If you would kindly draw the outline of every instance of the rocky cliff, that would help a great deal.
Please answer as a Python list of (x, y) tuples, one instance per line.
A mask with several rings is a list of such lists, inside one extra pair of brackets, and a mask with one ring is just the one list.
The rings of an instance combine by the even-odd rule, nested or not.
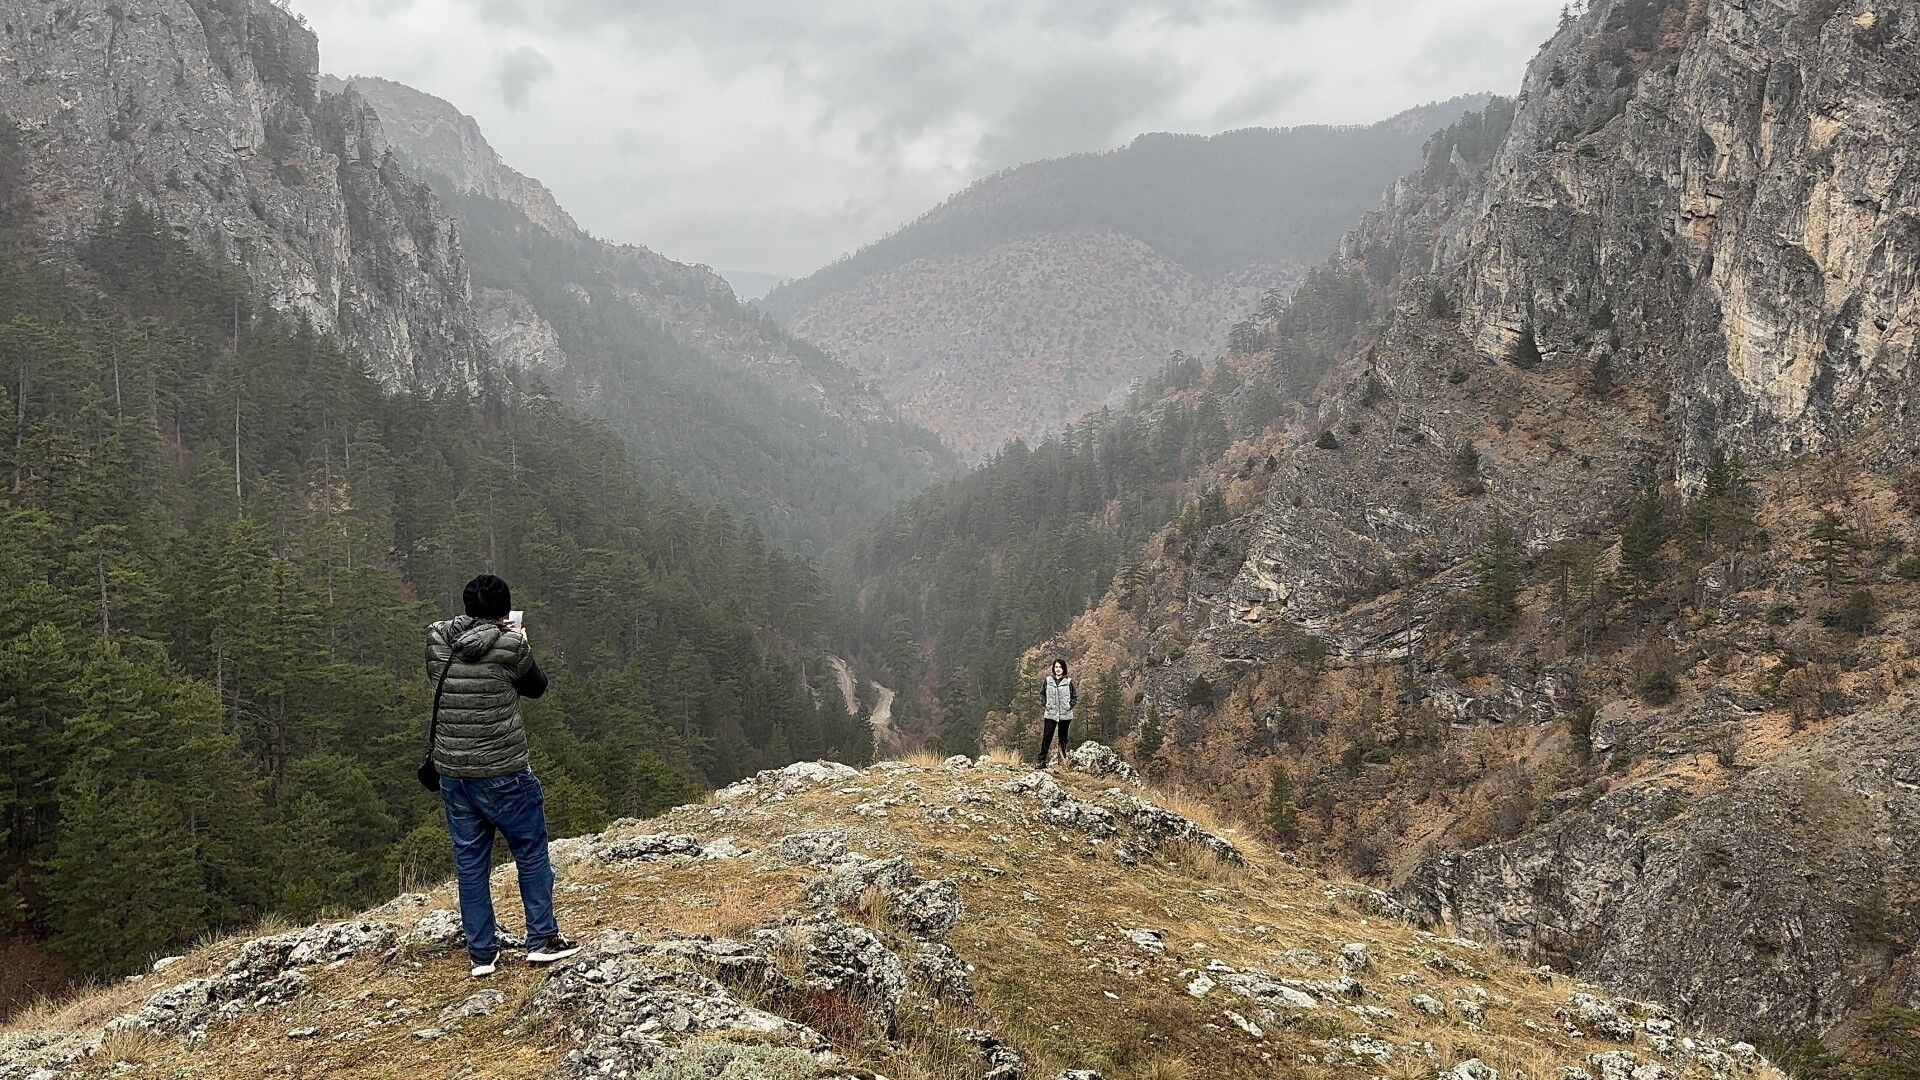
[[(226, 940), (154, 963), (152, 973), (27, 1013), (0, 1030), (0, 1077), (251, 1075), (392, 1076), (456, 1070), (465, 1076), (855, 1078), (898, 1076), (1093, 1078), (1284, 1075), (1444, 1077), (1448, 1080), (1737, 1080), (1780, 1076), (1752, 1048), (1684, 1027), (1664, 1010), (1519, 965), (1471, 942), (1412, 928), (1374, 890), (1334, 882), (1165, 808), (1103, 748), (1089, 743), (1058, 778), (987, 759), (883, 763), (863, 773), (832, 763), (799, 764), (725, 788), (707, 802), (555, 845), (560, 916), (585, 951), (542, 971), (508, 962), (487, 982), (468, 979), (451, 885), (440, 885), (343, 921)], [(511, 866), (494, 875), (502, 911), (514, 910)]]
[(106, 215), (136, 200), (157, 210), (180, 232), (235, 259), (277, 307), (300, 313), (363, 352), (386, 381), (395, 384), (471, 383), (484, 365), (484, 347), (469, 305), (467, 273), (452, 224), (427, 187), (406, 174), (391, 156), (379, 119), (356, 94), (320, 91), (317, 40), (300, 19), (266, 0), (129, 0), (56, 4), (30, 0), (0, 2), (0, 114), (21, 129), (33, 204), (40, 215), (30, 230), (54, 250), (69, 246)]
[(1169, 733), (1160, 766), (1256, 799), (1284, 766), (1303, 848), (1387, 883), (1426, 916), (1740, 1030), (1849, 1039), (1860, 1011), (1920, 1000), (1912, 971), (1920, 742), (1910, 722), (1920, 521), (1912, 511), (1920, 220), (1913, 211), (1920, 138), (1920, 20), (1887, 4), (1617, 0), (1580, 6), (1535, 61), (1517, 100), (1449, 129), (1288, 310), (1246, 324), (1234, 382), (1318, 385), (1316, 397), (1190, 481), (1222, 492), (1229, 521), (1156, 543), (1111, 603), (1047, 648), (1133, 666), (1138, 716)]
[(1176, 351), (1211, 356), (1224, 345), (1227, 327), (1272, 292), (1284, 296), (1376, 199), (1385, 186), (1417, 164), (1425, 136), (1485, 99), (1471, 98), (1417, 109), (1369, 128), (1246, 129), (1215, 136), (1145, 135), (1119, 151), (1025, 164), (980, 181), (897, 232), (801, 281), (781, 285), (761, 302), (791, 329), (877, 379), (889, 397), (976, 460), (1012, 438), (1046, 435), (1117, 399), (1134, 380), (1159, 370)]

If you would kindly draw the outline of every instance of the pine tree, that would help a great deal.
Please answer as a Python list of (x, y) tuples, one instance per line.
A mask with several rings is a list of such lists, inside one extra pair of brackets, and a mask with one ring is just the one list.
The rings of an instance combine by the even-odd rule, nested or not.
[(1649, 484), (1643, 490), (1630, 509), (1622, 531), (1621, 544), (1621, 564), (1630, 581), (1636, 588), (1644, 589), (1652, 584), (1661, 574), (1660, 553), (1671, 535), (1665, 502), (1656, 486)]
[(1150, 709), (1139, 731), (1134, 748), (1134, 757), (1144, 767), (1152, 767), (1158, 764), (1158, 756), (1165, 740), (1164, 727), (1157, 710)]
[(1519, 610), (1519, 597), (1525, 569), (1525, 555), (1511, 527), (1502, 515), (1496, 514), (1487, 527), (1474, 560), (1476, 581), (1472, 589), (1472, 605), (1475, 621), (1489, 632), (1499, 634), (1510, 628)]
[(62, 829), (48, 866), (47, 909), (53, 936), (49, 948), (79, 970), (97, 973), (121, 973), (158, 953), (183, 945), (194, 928), (210, 925), (193, 838), (172, 799), (144, 779), (113, 786), (95, 769), (81, 766), (61, 781)]
[(1280, 844), (1290, 846), (1298, 841), (1298, 812), (1293, 782), (1284, 764), (1276, 762), (1270, 770), (1268, 795), (1265, 811), (1265, 821), (1270, 835)]
[(1715, 449), (1704, 472), (1701, 494), (1692, 509), (1691, 522), (1695, 535), (1725, 548), (1734, 549), (1744, 546), (1753, 528), (1753, 490), (1739, 461), (1721, 449)]
[(1821, 578), (1830, 591), (1849, 578), (1848, 567), (1859, 544), (1856, 532), (1839, 514), (1831, 510), (1824, 510), (1810, 533), (1813, 543), (1809, 558), (1819, 569)]

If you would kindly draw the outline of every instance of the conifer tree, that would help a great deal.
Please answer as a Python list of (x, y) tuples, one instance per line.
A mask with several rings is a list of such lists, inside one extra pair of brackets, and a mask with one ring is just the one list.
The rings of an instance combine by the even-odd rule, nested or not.
[(1271, 768), (1269, 776), (1269, 790), (1265, 810), (1265, 821), (1269, 832), (1276, 841), (1284, 845), (1292, 845), (1298, 841), (1298, 812), (1293, 782), (1283, 763), (1276, 762)]
[(1512, 528), (1502, 515), (1496, 514), (1486, 528), (1474, 561), (1476, 580), (1471, 593), (1475, 622), (1492, 633), (1502, 633), (1510, 627), (1519, 610), (1518, 600), (1525, 568), (1525, 555)]
[(1822, 580), (1831, 591), (1848, 578), (1848, 566), (1859, 545), (1857, 532), (1834, 510), (1823, 510), (1811, 532), (1812, 545), (1810, 559), (1818, 569)]
[(1672, 534), (1665, 503), (1656, 485), (1648, 484), (1630, 508), (1621, 536), (1621, 567), (1635, 588), (1645, 589), (1657, 579), (1661, 571), (1660, 552)]

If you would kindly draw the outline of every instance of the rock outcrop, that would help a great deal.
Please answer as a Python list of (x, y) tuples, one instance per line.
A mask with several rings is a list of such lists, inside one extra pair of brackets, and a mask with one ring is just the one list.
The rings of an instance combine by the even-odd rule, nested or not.
[[(1542, 978), (1468, 942), (1344, 912), (1346, 890), (1161, 808), (1148, 793), (1100, 774), (1107, 757), (1090, 747), (1087, 767), (1058, 778), (983, 759), (929, 767), (889, 761), (864, 772), (813, 762), (762, 774), (653, 822), (620, 822), (604, 834), (557, 842), (560, 916), (586, 946), (578, 956), (540, 971), (506, 963), (488, 983), (467, 978), (448, 886), (403, 897), (354, 919), (209, 946), (68, 1006), (65, 1013), (99, 1018), (57, 1029), (21, 1023), (0, 1031), (0, 1080), (117, 1075), (136, 1062), (142, 1075), (191, 1075), (200, 1070), (342, 1076), (407, 1074), (460, 1061), (467, 1076), (867, 1078), (941, 1068), (972, 1076), (1085, 1080), (1157, 1069), (1209, 1076), (1280, 1074), (1301, 1067), (1371, 1076), (1386, 1068), (1496, 1080), (1692, 1076), (1721, 1080), (1778, 1077), (1748, 1046), (1682, 1030), (1665, 1010)], [(1125, 807), (1097, 830), (1059, 825), (1048, 811)], [(503, 912), (511, 910), (511, 866), (494, 875)], [(1049, 1022), (1072, 1015), (1073, 1039), (1047, 1033)]]
[(159, 212), (176, 230), (234, 259), (276, 307), (303, 315), (365, 354), (382, 379), (398, 386), (473, 383), (485, 364), (484, 346), (470, 308), (467, 273), (453, 224), (429, 190), (403, 170), (391, 155), (379, 118), (357, 94), (321, 91), (316, 37), (295, 15), (266, 0), (87, 0), (61, 5), (9, 0), (0, 4), (0, 117), (20, 128), (40, 241), (57, 250), (86, 237), (101, 218), (137, 201)]

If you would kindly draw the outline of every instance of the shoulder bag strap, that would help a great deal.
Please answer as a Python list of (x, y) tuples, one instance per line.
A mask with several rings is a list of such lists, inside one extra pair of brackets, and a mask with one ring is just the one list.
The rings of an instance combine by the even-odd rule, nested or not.
[(451, 644), (449, 642), (449, 657), (437, 682), (432, 707), (426, 749), (427, 760), (431, 761), (437, 734), (438, 710), (447, 677), (454, 661)]

